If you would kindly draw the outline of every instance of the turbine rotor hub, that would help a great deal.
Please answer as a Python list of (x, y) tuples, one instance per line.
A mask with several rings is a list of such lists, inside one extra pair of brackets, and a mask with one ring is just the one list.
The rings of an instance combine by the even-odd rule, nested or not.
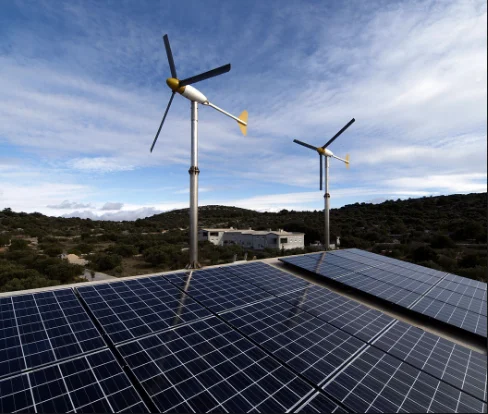
[(168, 78), (166, 81), (167, 84), (170, 89), (174, 92), (180, 93), (180, 94), (184, 92), (185, 88), (185, 86), (179, 86), (179, 80), (176, 78)]

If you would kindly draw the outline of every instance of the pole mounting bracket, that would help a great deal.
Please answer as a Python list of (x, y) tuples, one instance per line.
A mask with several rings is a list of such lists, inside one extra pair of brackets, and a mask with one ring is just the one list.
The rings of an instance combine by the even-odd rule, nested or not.
[(324, 196), (324, 198), (330, 198), (330, 193), (325, 193)]
[(199, 168), (195, 166), (193, 166), (188, 170), (189, 174), (199, 174), (200, 172)]

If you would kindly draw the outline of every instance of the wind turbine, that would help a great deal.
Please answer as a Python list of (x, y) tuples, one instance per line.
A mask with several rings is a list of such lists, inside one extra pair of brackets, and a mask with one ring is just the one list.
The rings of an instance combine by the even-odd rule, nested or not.
[(327, 147), (345, 131), (351, 125), (355, 122), (354, 117), (322, 147), (317, 147), (295, 139), (294, 142), (307, 148), (317, 151), (319, 155), (320, 173), (320, 190), (322, 190), (323, 169), (322, 164), (322, 157), (325, 157), (325, 192), (324, 196), (325, 202), (324, 211), (325, 221), (324, 238), (325, 250), (329, 250), (330, 245), (329, 224), (329, 203), (330, 195), (328, 190), (329, 172), (329, 158), (335, 158), (345, 163), (347, 168), (349, 168), (350, 161), (349, 160), (349, 154), (346, 155), (345, 159), (339, 157), (333, 154)]
[(247, 125), (248, 113), (244, 110), (238, 118), (209, 102), (205, 95), (191, 85), (206, 79), (217, 76), (230, 71), (231, 65), (227, 64), (203, 73), (181, 80), (178, 79), (173, 57), (169, 41), (168, 36), (164, 34), (163, 38), (169, 65), (171, 73), (171, 77), (166, 80), (168, 87), (173, 91), (165, 111), (160, 125), (151, 147), (150, 152), (152, 153), (162, 127), (164, 123), (175, 94), (178, 93), (191, 101), (191, 165), (189, 170), (190, 180), (190, 261), (186, 268), (192, 269), (201, 267), (198, 261), (198, 175), (200, 171), (198, 167), (198, 103), (209, 106), (229, 117), (237, 121), (243, 135), (247, 135)]

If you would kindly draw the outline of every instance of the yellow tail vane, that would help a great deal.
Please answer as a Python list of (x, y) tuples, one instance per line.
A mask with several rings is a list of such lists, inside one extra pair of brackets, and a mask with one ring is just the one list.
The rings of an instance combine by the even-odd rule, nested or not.
[(345, 158), (346, 162), (346, 168), (348, 168), (349, 170), (350, 164), (350, 155), (348, 154), (347, 153)]
[(238, 122), (239, 127), (243, 135), (246, 136), (247, 134), (247, 128), (248, 114), (247, 110), (244, 110), (239, 116), (238, 118), (245, 123), (245, 125)]

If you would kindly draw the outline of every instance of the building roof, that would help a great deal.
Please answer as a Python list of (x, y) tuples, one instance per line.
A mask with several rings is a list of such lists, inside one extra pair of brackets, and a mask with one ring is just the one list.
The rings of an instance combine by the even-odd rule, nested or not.
[(284, 236), (289, 235), (289, 236), (296, 235), (304, 235), (304, 233), (296, 232), (288, 232), (281, 229), (276, 231), (272, 230), (260, 230), (244, 229), (222, 228), (203, 228), (200, 230), (211, 232), (239, 233), (243, 234), (254, 235), (263, 235), (272, 234)]

